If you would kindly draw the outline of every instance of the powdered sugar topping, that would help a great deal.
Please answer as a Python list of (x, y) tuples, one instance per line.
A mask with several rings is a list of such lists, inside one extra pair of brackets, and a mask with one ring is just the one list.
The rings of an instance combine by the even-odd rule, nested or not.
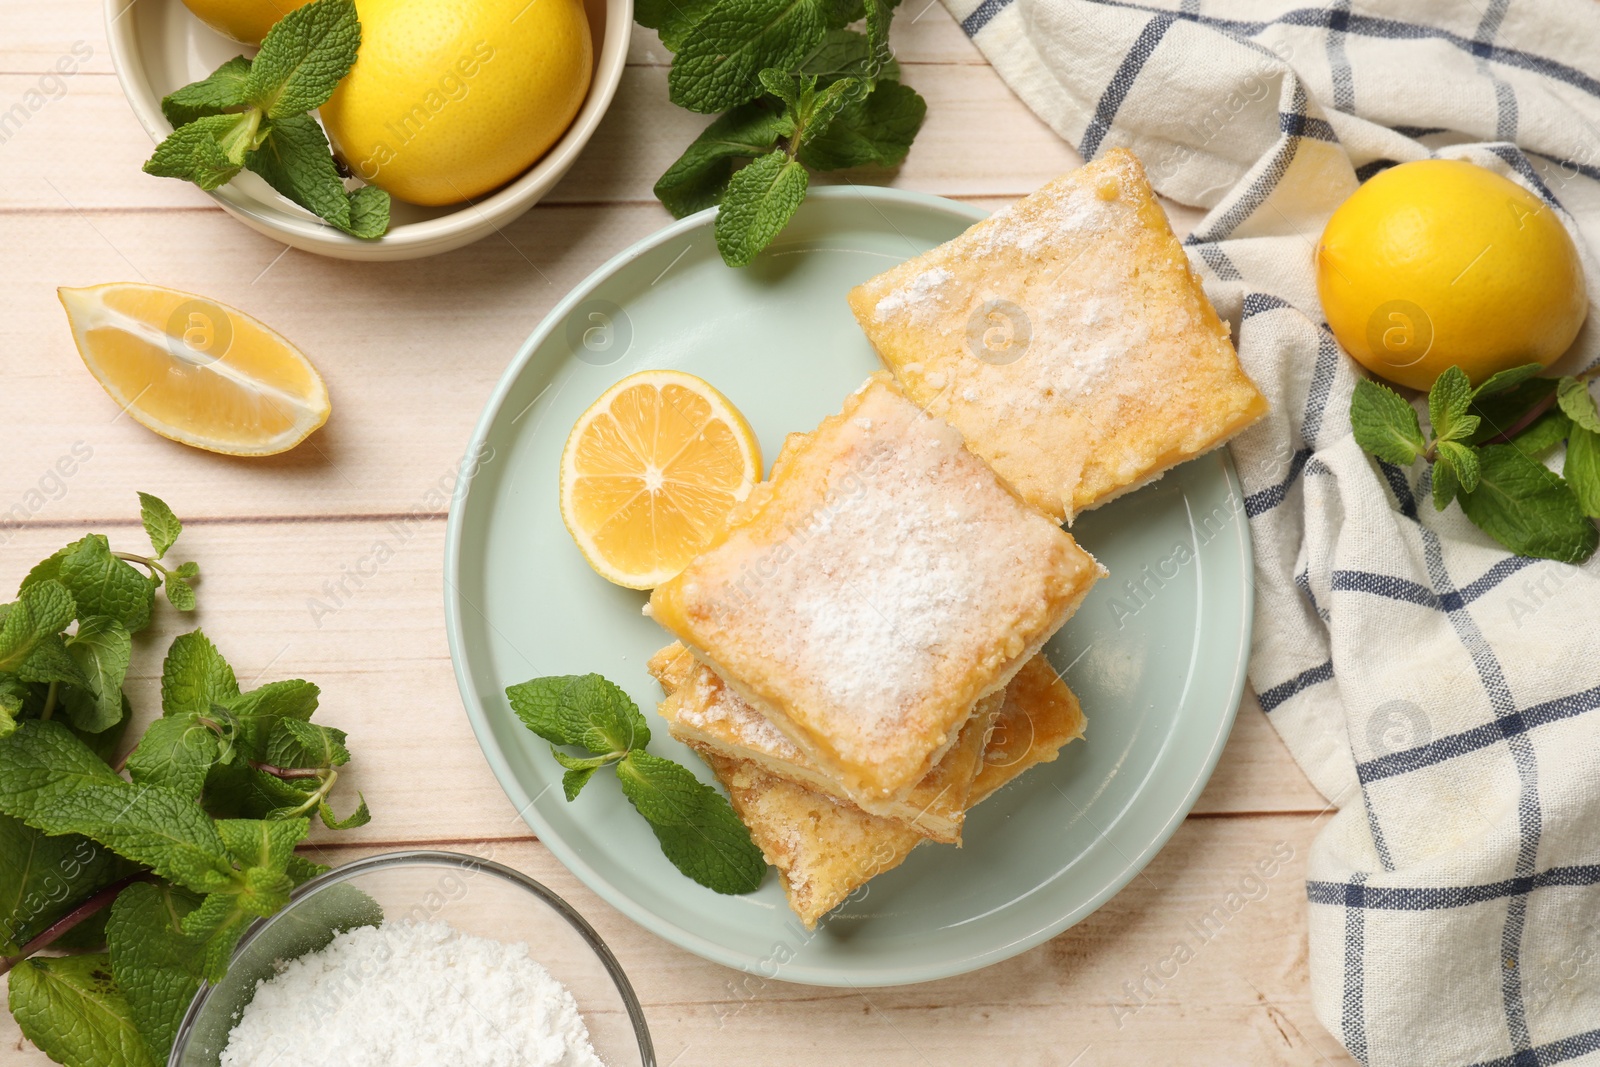
[(739, 630), (767, 655), (787, 662), (808, 687), (811, 713), (828, 720), (828, 738), (848, 758), (860, 758), (875, 746), (904, 743), (905, 717), (912, 708), (936, 698), (946, 656), (962, 656), (1005, 637), (1019, 579), (1060, 535), (1052, 524), (1025, 511), (998, 485), (988, 467), (966, 450), (958, 433), (886, 388), (868, 395), (856, 414), (871, 418), (871, 435), (857, 434), (829, 466), (833, 473), (822, 505), (787, 526), (789, 535), (753, 564), (745, 596), (729, 582), (723, 593), (737, 603)]
[(943, 290), (956, 278), (952, 272), (944, 268), (932, 268), (915, 275), (908, 283), (895, 289), (879, 300), (874, 309), (874, 315), (878, 321), (886, 321), (902, 316), (913, 322), (924, 322), (938, 314), (947, 300)]

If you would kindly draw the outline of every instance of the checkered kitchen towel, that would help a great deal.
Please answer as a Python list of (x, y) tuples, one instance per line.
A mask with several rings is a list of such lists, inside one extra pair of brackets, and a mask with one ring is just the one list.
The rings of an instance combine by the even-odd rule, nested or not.
[(1308, 776), (1340, 810), (1313, 845), (1308, 886), (1312, 990), (1318, 1016), (1360, 1061), (1379, 1066), (1600, 1064), (1600, 555), (1583, 567), (1511, 556), (1466, 521), (1457, 507), (1437, 513), (1422, 465), (1406, 471), (1367, 458), (1352, 440), (1347, 408), (1359, 370), (1327, 333), (1315, 294), (1311, 250), (1330, 212), (1366, 178), (1395, 162), (1435, 156), (1463, 157), (1512, 177), (1552, 204), (1583, 246), (1592, 308), (1584, 331), (1557, 369), (1570, 374), (1600, 359), (1600, 271), (1590, 250), (1600, 248), (1600, 4), (1592, 0), (1391, 0), (1301, 7), (1290, 0), (944, 0), (1017, 95), (1087, 158), (1115, 145), (1136, 151), (1161, 194), (1210, 211), (1186, 243), (1221, 314), (1232, 322), (1243, 365), (1273, 402), (1273, 414), (1234, 443), (1256, 552), (1257, 612), (1250, 676), (1264, 708)]

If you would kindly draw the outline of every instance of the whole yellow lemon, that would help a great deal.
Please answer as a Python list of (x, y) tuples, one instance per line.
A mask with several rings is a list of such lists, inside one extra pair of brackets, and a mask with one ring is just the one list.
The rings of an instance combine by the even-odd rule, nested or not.
[(258, 46), (272, 26), (285, 15), (311, 1), (309, 0), (183, 0), (186, 7), (203, 22), (216, 31), (237, 41)]
[(590, 84), (593, 55), (591, 35), (582, 0), (356, 0), (364, 35), (355, 65), (320, 112), (332, 144), (357, 176), (403, 200), (422, 205), (452, 204), (480, 196), (517, 177), (557, 142), (578, 112)]
[(1456, 364), (1476, 385), (1497, 371), (1533, 362), (1549, 365), (1570, 346), (1587, 313), (1585, 284), (1576, 247), (1551, 207), (1517, 184), (1486, 169), (1458, 160), (1426, 160), (1400, 164), (1371, 178), (1333, 213), (1316, 251), (1318, 292), (1330, 327), (1344, 349), (1376, 375), (1414, 389), (1427, 390), (1442, 371)]

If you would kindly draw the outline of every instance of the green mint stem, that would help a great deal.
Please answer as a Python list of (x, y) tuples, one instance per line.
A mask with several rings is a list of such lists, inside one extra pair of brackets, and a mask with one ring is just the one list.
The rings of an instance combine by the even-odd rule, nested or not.
[(59, 682), (53, 680), (49, 685), (45, 704), (40, 716), (41, 721), (47, 721), (51, 719), (57, 703)]
[(154, 575), (157, 571), (165, 577), (170, 576), (172, 572), (154, 559), (133, 553), (117, 551), (112, 553), (116, 558), (145, 567)]
[(135, 882), (154, 880), (149, 874), (140, 873), (126, 877), (98, 891), (21, 948), (18, 954), (0, 958), (0, 976), (33, 954), (46, 948), (73, 928), (110, 904), (122, 890)]
[[(281, 818), (292, 818), (316, 809), (318, 805), (327, 799), (338, 776), (338, 772), (331, 768), (325, 770), (326, 776), (318, 790), (309, 796), (305, 802), (290, 811), (282, 813)], [(312, 772), (317, 775), (325, 772)]]

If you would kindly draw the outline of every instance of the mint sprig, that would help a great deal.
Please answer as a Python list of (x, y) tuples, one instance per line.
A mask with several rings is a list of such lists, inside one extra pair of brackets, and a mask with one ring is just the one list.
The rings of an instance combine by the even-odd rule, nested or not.
[(659, 31), (664, 46), (675, 53), (668, 79), (672, 102), (701, 113), (723, 112), (660, 178), (654, 192), (676, 218), (720, 204), (715, 233), (719, 251), (729, 266), (747, 266), (785, 227), (808, 192), (811, 172), (866, 166), (894, 167), (902, 163), (925, 116), (926, 104), (916, 92), (898, 81), (900, 73), (887, 40), (896, 0), (643, 0), (634, 8), (637, 22)]
[[(1370, 378), (1357, 383), (1349, 410), (1356, 441), (1364, 450), (1387, 462), (1406, 467), (1420, 459), (1431, 462), (1434, 505), (1440, 511), (1457, 501), (1468, 518), (1506, 548), (1521, 555), (1578, 563), (1588, 559), (1600, 543), (1600, 532), (1592, 520), (1600, 517), (1600, 412), (1583, 378), (1537, 378), (1540, 364), (1530, 364), (1495, 374), (1474, 389), (1460, 367), (1450, 367), (1437, 378), (1427, 397), (1431, 435), (1425, 436), (1415, 408), (1396, 391)], [(1541, 461), (1565, 439), (1568, 445), (1562, 476), (1550, 471)]]
[[(164, 564), (183, 526), (163, 500), (140, 493), (141, 518), (152, 544), (150, 557), (113, 549), (105, 536), (89, 533), (30, 570), (14, 602), (0, 605), (0, 973), (10, 971), (10, 1008), (24, 1034), (58, 1063), (105, 1067), (165, 1063), (182, 1013), (203, 981), (217, 981), (248, 923), (281, 909), (294, 886), (324, 869), (293, 854), (316, 816), (335, 829), (368, 819), (365, 803), (341, 820), (328, 800), (340, 768), (351, 759), (342, 732), (309, 721), (317, 705), (317, 687), (296, 679), (241, 692), (235, 672), (199, 630), (174, 639), (162, 667), (162, 716), (151, 723), (120, 763), (113, 762), (132, 711), (123, 689), (139, 632), (149, 626), (160, 585), (179, 608), (194, 606), (195, 564)], [(87, 954), (43, 959), (37, 952), (64, 947)]]
[(240, 56), (228, 61), (206, 78), (177, 90), (162, 100), (162, 111), (175, 130), (157, 147), (143, 169), (152, 175), (189, 180), (209, 192), (226, 184), (245, 168), (258, 174), (279, 193), (344, 232), (371, 240), (387, 232), (390, 206), (388, 194), (370, 185), (347, 191), (322, 128), (309, 113), (324, 104), (356, 60), (362, 38), (354, 0), (317, 0), (292, 11), (270, 29), (254, 61)]
[[(680, 871), (698, 883), (722, 894), (744, 894), (760, 886), (767, 863), (725, 797), (679, 764), (644, 751), (651, 733), (640, 711), (624, 691), (598, 674), (575, 676), (547, 676), (506, 688), (513, 712), (534, 733), (552, 743), (552, 753), (564, 769), (563, 784), (567, 801), (573, 801), (601, 767), (615, 766), (623, 793), (650, 825), (665, 855)], [(579, 757), (561, 751), (555, 745), (584, 748), (590, 755)]]

